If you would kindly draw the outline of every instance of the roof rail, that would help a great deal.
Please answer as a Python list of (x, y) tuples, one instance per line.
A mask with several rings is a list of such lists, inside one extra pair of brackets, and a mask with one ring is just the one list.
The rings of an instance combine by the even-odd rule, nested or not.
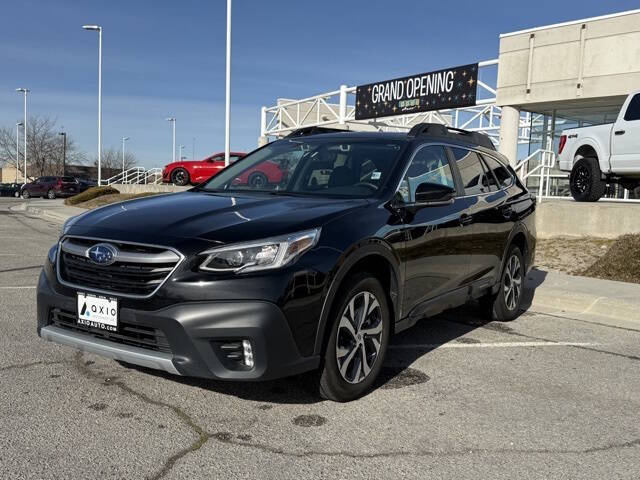
[(304, 127), (293, 131), (284, 138), (300, 137), (318, 134), (340, 132), (346, 132), (349, 130), (325, 127), (313, 126), (308, 127)]
[(430, 135), (446, 137), (454, 139), (462, 139), (479, 145), (492, 150), (495, 150), (495, 146), (489, 137), (485, 134), (452, 127), (441, 124), (431, 123), (419, 123), (412, 127), (408, 134), (409, 137), (416, 137), (422, 135)]

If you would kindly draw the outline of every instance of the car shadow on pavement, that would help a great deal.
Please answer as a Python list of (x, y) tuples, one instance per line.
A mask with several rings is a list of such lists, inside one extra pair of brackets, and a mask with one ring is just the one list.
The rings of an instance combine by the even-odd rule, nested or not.
[(522, 310), (529, 310), (532, 304), (535, 295), (535, 291), (539, 286), (543, 284), (546, 279), (548, 272), (540, 269), (534, 266), (526, 276), (525, 288), (523, 295)]
[[(398, 334), (391, 339), (383, 367), (371, 391), (402, 388), (430, 381), (429, 373), (411, 367), (415, 361), (441, 346), (448, 343), (479, 343), (480, 341), (466, 335), (479, 328), (485, 328), (507, 334), (512, 330), (507, 323), (493, 322), (487, 318), (477, 301), (459, 308), (446, 311), (436, 316), (420, 320), (415, 326)], [(261, 382), (247, 382), (225, 381), (176, 376), (160, 371), (118, 362), (125, 367), (136, 370), (177, 383), (243, 399), (268, 404), (311, 404), (323, 401), (318, 395), (315, 385), (316, 373), (314, 372), (276, 380)], [(530, 306), (535, 290), (544, 280), (546, 272), (534, 268), (527, 277), (522, 314)]]

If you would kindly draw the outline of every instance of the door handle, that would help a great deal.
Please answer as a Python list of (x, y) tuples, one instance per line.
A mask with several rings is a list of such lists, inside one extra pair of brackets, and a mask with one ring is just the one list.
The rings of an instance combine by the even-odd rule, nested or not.
[(459, 219), (459, 223), (463, 226), (471, 224), (473, 221), (473, 217), (467, 214), (462, 214)]
[(618, 130), (613, 133), (616, 135), (621, 135), (625, 134), (625, 130)]

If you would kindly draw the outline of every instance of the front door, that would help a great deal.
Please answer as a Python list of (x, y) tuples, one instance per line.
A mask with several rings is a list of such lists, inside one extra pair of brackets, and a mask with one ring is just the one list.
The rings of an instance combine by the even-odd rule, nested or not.
[(623, 106), (624, 115), (614, 124), (611, 136), (611, 167), (614, 173), (640, 173), (640, 92), (629, 100), (627, 105)]
[[(405, 267), (404, 311), (417, 318), (429, 313), (432, 305), (446, 303), (445, 307), (465, 302), (466, 294), (463, 285), (468, 274), (469, 259), (463, 243), (464, 228), (460, 221), (466, 207), (463, 199), (457, 198), (449, 205), (427, 206), (417, 209), (408, 208), (405, 213), (404, 224), (406, 244), (402, 255)], [(418, 148), (412, 158), (399, 190), (404, 202), (410, 205), (415, 201), (415, 193), (418, 185), (425, 182), (442, 184), (456, 189), (453, 173), (444, 147), (440, 145), (426, 145)]]

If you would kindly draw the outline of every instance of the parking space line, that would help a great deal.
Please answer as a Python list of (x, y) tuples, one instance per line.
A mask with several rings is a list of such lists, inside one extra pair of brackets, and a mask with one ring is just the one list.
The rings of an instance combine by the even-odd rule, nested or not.
[(38, 287), (34, 285), (32, 286), (0, 286), (0, 290), (17, 289), (32, 289)]
[(481, 343), (456, 343), (434, 344), (407, 344), (389, 345), (389, 349), (423, 349), (427, 348), (431, 349), (454, 348), (504, 348), (527, 347), (567, 346), (577, 347), (593, 346), (600, 345), (596, 343), (574, 342), (547, 342), (541, 341), (539, 342), (503, 342)]

